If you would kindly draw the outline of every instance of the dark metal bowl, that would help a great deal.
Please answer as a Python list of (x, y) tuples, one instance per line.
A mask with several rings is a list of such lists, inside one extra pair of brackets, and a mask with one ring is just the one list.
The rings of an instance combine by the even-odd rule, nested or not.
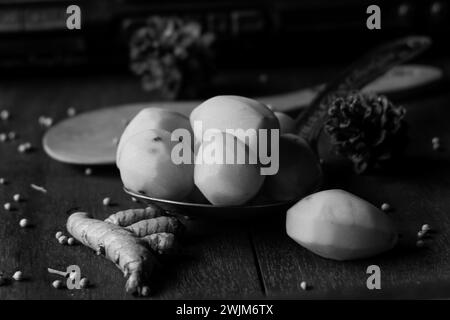
[(251, 203), (239, 206), (221, 206), (209, 204), (189, 202), (177, 201), (155, 198), (140, 194), (130, 190), (124, 187), (124, 191), (131, 196), (145, 203), (152, 203), (157, 205), (168, 211), (175, 211), (187, 216), (212, 219), (242, 219), (251, 218), (256, 216), (260, 217), (265, 215), (284, 214), (288, 208), (301, 199), (301, 197), (287, 201), (267, 203), (265, 202), (260, 204), (258, 203), (253, 204)]

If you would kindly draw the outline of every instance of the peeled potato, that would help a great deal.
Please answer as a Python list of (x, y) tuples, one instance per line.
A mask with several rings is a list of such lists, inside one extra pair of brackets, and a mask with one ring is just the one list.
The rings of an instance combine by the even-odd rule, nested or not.
[[(259, 191), (264, 180), (264, 176), (260, 172), (260, 167), (256, 164), (237, 164), (237, 155), (240, 151), (248, 159), (252, 151), (242, 142), (233, 136), (222, 132), (218, 132), (211, 141), (205, 142), (200, 146), (196, 156), (194, 175), (195, 184), (207, 199), (214, 205), (240, 205), (245, 203), (254, 197)], [(215, 155), (219, 153), (222, 155), (223, 163), (217, 163), (207, 162), (207, 155)], [(236, 160), (233, 164), (227, 164), (225, 160), (226, 153)], [(224, 142), (226, 138), (235, 143), (236, 149), (231, 147)], [(203, 157), (202, 164), (200, 158)]]
[(279, 146), (279, 171), (274, 175), (267, 175), (264, 185), (264, 190), (267, 195), (273, 199), (278, 201), (282, 201), (295, 199), (305, 195), (319, 185), (321, 178), (321, 169), (320, 164), (316, 156), (309, 146), (307, 142), (299, 136), (291, 134), (287, 134), (280, 137)]
[(192, 133), (188, 117), (187, 117), (180, 113), (162, 108), (150, 107), (141, 110), (129, 123), (122, 134), (117, 147), (116, 158), (116, 163), (119, 167), (120, 154), (121, 155), (123, 144), (132, 136), (137, 133), (150, 129), (158, 129), (167, 131), (171, 133), (175, 130), (182, 128), (187, 130)]
[[(279, 123), (273, 112), (265, 105), (255, 100), (239, 96), (228, 96), (218, 96), (208, 99), (193, 110), (190, 116), (190, 121), (197, 141), (201, 140), (204, 131), (210, 129), (216, 129), (222, 131), (229, 129), (241, 129), (244, 131), (251, 129), (257, 130), (262, 129), (279, 129)], [(257, 146), (257, 134), (253, 134), (248, 136), (242, 135), (243, 136), (235, 135), (242, 141), (251, 147), (255, 151), (254, 146)], [(202, 125), (202, 129), (196, 126), (194, 122), (200, 122)]]
[(290, 133), (295, 134), (296, 124), (294, 119), (288, 115), (282, 112), (274, 112), (274, 113), (277, 118), (279, 122), (280, 128), (280, 134), (286, 134)]
[(370, 257), (391, 249), (397, 244), (398, 237), (395, 227), (388, 215), (366, 201), (352, 194), (342, 190), (325, 190), (311, 195), (301, 200), (287, 211), (286, 222), (287, 234), (295, 241), (307, 249), (323, 257), (338, 260), (350, 260)]
[[(153, 197), (171, 200), (182, 200), (192, 191), (194, 186), (193, 179), (193, 172), (194, 166), (191, 164), (175, 164), (171, 156), (173, 148), (181, 142), (175, 141), (171, 141), (171, 134), (164, 130), (150, 129), (136, 134), (130, 137), (122, 146), (121, 162), (119, 167), (121, 178), (125, 187), (131, 190)], [(189, 147), (184, 152), (190, 152), (189, 157), (193, 156)]]

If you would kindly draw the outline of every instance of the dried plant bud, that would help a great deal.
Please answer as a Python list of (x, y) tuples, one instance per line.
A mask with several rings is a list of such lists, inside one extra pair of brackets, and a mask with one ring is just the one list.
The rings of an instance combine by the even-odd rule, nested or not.
[(130, 39), (129, 47), (130, 63), (131, 70), (141, 78), (143, 88), (148, 91), (159, 90), (168, 97), (175, 97), (179, 92), (182, 85), (188, 81), (193, 82), (200, 79), (202, 74), (207, 78), (211, 68), (211, 44), (214, 38), (212, 34), (203, 32), (201, 25), (197, 22), (174, 17), (150, 16), (144, 24), (135, 29)]
[(393, 154), (402, 150), (406, 143), (406, 124), (404, 121), (405, 109), (390, 102), (385, 96), (358, 92), (351, 92), (348, 95), (336, 98), (331, 105), (328, 112), (328, 119), (325, 125), (325, 131), (330, 135), (333, 144), (337, 153), (346, 157), (352, 160), (356, 172), (360, 173), (374, 168), (380, 166), (382, 162), (391, 158)]

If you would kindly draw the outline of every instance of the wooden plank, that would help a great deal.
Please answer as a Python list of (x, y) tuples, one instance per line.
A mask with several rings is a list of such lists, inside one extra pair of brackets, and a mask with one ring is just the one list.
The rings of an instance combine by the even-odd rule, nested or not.
[[(16, 131), (19, 136), (17, 141), (0, 144), (0, 175), (8, 179), (11, 183), (0, 188), (0, 269), (10, 275), (16, 270), (22, 270), (27, 280), (0, 287), (0, 299), (121, 299), (130, 298), (124, 291), (125, 281), (120, 271), (111, 263), (82, 246), (60, 246), (53, 235), (59, 230), (64, 230), (68, 210), (75, 208), (91, 212), (98, 218), (103, 218), (119, 209), (137, 206), (122, 190), (121, 182), (115, 167), (94, 167), (92, 176), (84, 176), (84, 168), (65, 165), (52, 160), (42, 150), (40, 143), (44, 130), (39, 127), (37, 119), (41, 115), (51, 116), (56, 120), (64, 118), (66, 109), (71, 106), (83, 111), (106, 105), (154, 98), (141, 91), (133, 79), (111, 76), (96, 78), (41, 78), (13, 80), (0, 83), (0, 100), (3, 108), (9, 108), (12, 120), (0, 123), (0, 132)], [(260, 297), (262, 292), (248, 231), (241, 226), (231, 227), (212, 225), (200, 227), (198, 221), (189, 221), (189, 234), (183, 241), (182, 255), (164, 262), (163, 267), (154, 277), (155, 299), (181, 298), (239, 298)], [(78, 264), (83, 272), (95, 286), (88, 290), (56, 290), (51, 287), (51, 282), (59, 277), (47, 273), (47, 267), (63, 270), (70, 264)], [(18, 209), (10, 212), (3, 209), (3, 202), (12, 202), (12, 196), (18, 192), (27, 200), (14, 206)], [(29, 141), (38, 149), (28, 154), (17, 153), (18, 143)], [(18, 224), (21, 217), (28, 217), (33, 224), (32, 228), (21, 229)], [(30, 183), (42, 185), (49, 191), (46, 195), (30, 189)], [(104, 207), (101, 200), (106, 196), (111, 197), (116, 206)]]
[[(309, 252), (295, 243), (285, 235), (284, 216), (272, 223), (256, 227), (253, 232), (253, 238), (267, 295), (271, 297), (330, 298), (444, 298), (448, 298), (450, 294), (450, 218), (448, 210), (450, 206), (450, 157), (448, 145), (450, 138), (448, 123), (450, 116), (450, 94), (434, 92), (427, 97), (406, 103), (411, 140), (405, 158), (388, 172), (359, 176), (352, 174), (348, 167), (341, 167), (337, 162), (326, 163), (327, 180), (324, 188), (341, 188), (354, 193), (377, 205), (387, 201), (396, 209), (390, 213), (397, 224), (403, 236), (400, 246), (396, 250), (374, 258), (358, 261), (340, 262), (324, 259)], [(416, 233), (425, 222), (438, 229), (428, 248), (419, 249), (415, 247)], [(367, 275), (366, 268), (373, 263), (381, 267), (382, 290), (369, 291), (366, 286)], [(442, 145), (447, 148), (441, 152), (432, 151), (431, 138), (439, 135)], [(311, 290), (303, 291), (300, 287), (301, 280), (313, 285)]]
[[(218, 298), (261, 297), (264, 290), (269, 297), (331, 297), (358, 296), (367, 293), (365, 267), (374, 262), (382, 267), (382, 295), (387, 298), (391, 292), (397, 296), (440, 295), (448, 289), (449, 235), (445, 230), (449, 222), (447, 212), (449, 205), (448, 153), (432, 153), (430, 139), (439, 134), (443, 143), (450, 140), (447, 122), (450, 112), (448, 95), (437, 95), (432, 99), (425, 98), (408, 106), (412, 137), (408, 160), (403, 167), (390, 174), (356, 177), (344, 170), (337, 170), (328, 164), (328, 186), (345, 188), (377, 203), (387, 201), (398, 209), (392, 214), (396, 221), (403, 226), (404, 234), (414, 234), (423, 222), (429, 223), (440, 228), (432, 247), (420, 251), (407, 247), (387, 255), (365, 261), (342, 263), (325, 260), (309, 253), (284, 236), (283, 218), (253, 226), (253, 241), (258, 257), (258, 263), (264, 282), (263, 289), (259, 277), (245, 223), (237, 223), (201, 226), (197, 221), (192, 222), (193, 229), (202, 231), (196, 232), (185, 241), (184, 255), (168, 265), (155, 280), (158, 288), (155, 298)], [(13, 194), (19, 192), (27, 198), (18, 211), (6, 212), (0, 206), (0, 270), (10, 273), (19, 268), (32, 277), (27, 281), (0, 288), (0, 299), (23, 298), (45, 299), (96, 298), (128, 298), (123, 291), (124, 281), (120, 273), (113, 265), (82, 247), (62, 247), (55, 242), (54, 233), (63, 228), (67, 210), (76, 207), (93, 212), (101, 219), (115, 210), (135, 205), (121, 191), (117, 173), (109, 167), (96, 167), (94, 176), (84, 177), (82, 168), (60, 164), (47, 158), (41, 149), (26, 155), (18, 154), (16, 148), (19, 142), (0, 144), (0, 175), (8, 178), (13, 182), (7, 186), (0, 186), (0, 204), (11, 200)], [(12, 79), (0, 83), (1, 108), (9, 108), (13, 117), (8, 124), (0, 122), (0, 132), (15, 130), (20, 134), (20, 141), (30, 141), (38, 147), (43, 131), (39, 132), (37, 118), (41, 115), (49, 115), (59, 120), (65, 117), (66, 108), (72, 106), (81, 111), (110, 105), (150, 100), (156, 98), (141, 91), (136, 81), (111, 75), (106, 77), (60, 77), (56, 78)], [(47, 274), (46, 267), (61, 269), (72, 263), (80, 265), (82, 270), (95, 284), (94, 288), (84, 291), (58, 291), (51, 288), (50, 283), (55, 277)], [(27, 216), (36, 224), (32, 229), (20, 229), (17, 224), (21, 216)], [(120, 205), (105, 209), (101, 204), (101, 198), (109, 195)], [(29, 183), (41, 184), (49, 189), (48, 195), (42, 195), (29, 188)], [(315, 287), (310, 291), (304, 292), (298, 287), (301, 280), (309, 281)]]

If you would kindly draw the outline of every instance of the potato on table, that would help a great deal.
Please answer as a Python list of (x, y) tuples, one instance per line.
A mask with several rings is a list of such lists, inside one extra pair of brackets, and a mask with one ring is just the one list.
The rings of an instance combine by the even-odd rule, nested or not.
[[(279, 129), (279, 125), (278, 120), (272, 111), (265, 105), (255, 100), (243, 97), (242, 96), (218, 96), (208, 99), (193, 110), (190, 116), (190, 120), (194, 133), (196, 141), (201, 140), (203, 135), (206, 130), (211, 129), (222, 131), (229, 129), (240, 129), (244, 131), (251, 129), (255, 130), (255, 134), (250, 134), (248, 138), (243, 135), (237, 137), (257, 153), (254, 147), (258, 145), (257, 131), (260, 129)], [(201, 128), (196, 126), (196, 122), (201, 123)]]
[(338, 260), (350, 260), (370, 257), (391, 249), (397, 244), (398, 234), (394, 225), (389, 216), (368, 202), (346, 191), (335, 189), (318, 192), (303, 199), (288, 210), (286, 218), (286, 226), (287, 234), (295, 241), (309, 250), (323, 257)]
[(151, 107), (142, 110), (132, 119), (123, 132), (117, 147), (116, 160), (116, 164), (119, 166), (120, 155), (124, 144), (130, 137), (137, 133), (150, 129), (158, 129), (165, 130), (171, 133), (177, 129), (185, 129), (191, 132), (190, 122), (188, 118), (182, 114), (171, 110), (161, 108)]
[[(208, 200), (215, 205), (240, 205), (245, 203), (254, 197), (260, 189), (263, 183), (265, 176), (261, 175), (259, 165), (246, 163), (240, 164), (237, 163), (238, 153), (244, 154), (248, 162), (251, 151), (245, 144), (232, 135), (221, 132), (215, 135), (211, 141), (205, 142), (201, 145), (197, 154), (194, 175), (195, 184)], [(208, 162), (208, 155), (214, 155), (214, 152), (219, 152), (219, 149), (224, 163), (216, 163)], [(229, 164), (225, 162), (227, 155), (235, 162)], [(236, 148), (225, 143), (225, 139), (229, 139)], [(200, 164), (200, 157), (203, 157), (202, 162)]]
[(282, 201), (295, 199), (305, 195), (309, 192), (311, 192), (320, 184), (321, 176), (321, 167), (317, 157), (304, 139), (294, 134), (288, 134), (280, 136), (279, 153), (279, 171), (274, 175), (267, 175), (264, 185), (264, 191), (268, 196), (277, 201)]
[[(171, 141), (171, 135), (168, 131), (162, 130), (154, 130), (150, 129), (136, 134), (129, 138), (123, 146), (120, 164), (120, 174), (125, 187), (133, 191), (144, 194), (151, 197), (173, 200), (183, 200), (194, 188), (193, 176), (194, 165), (186, 163), (176, 164), (172, 158), (172, 151), (175, 146), (183, 142)], [(189, 152), (188, 156), (192, 158), (193, 156), (190, 148), (183, 148), (184, 152)]]

